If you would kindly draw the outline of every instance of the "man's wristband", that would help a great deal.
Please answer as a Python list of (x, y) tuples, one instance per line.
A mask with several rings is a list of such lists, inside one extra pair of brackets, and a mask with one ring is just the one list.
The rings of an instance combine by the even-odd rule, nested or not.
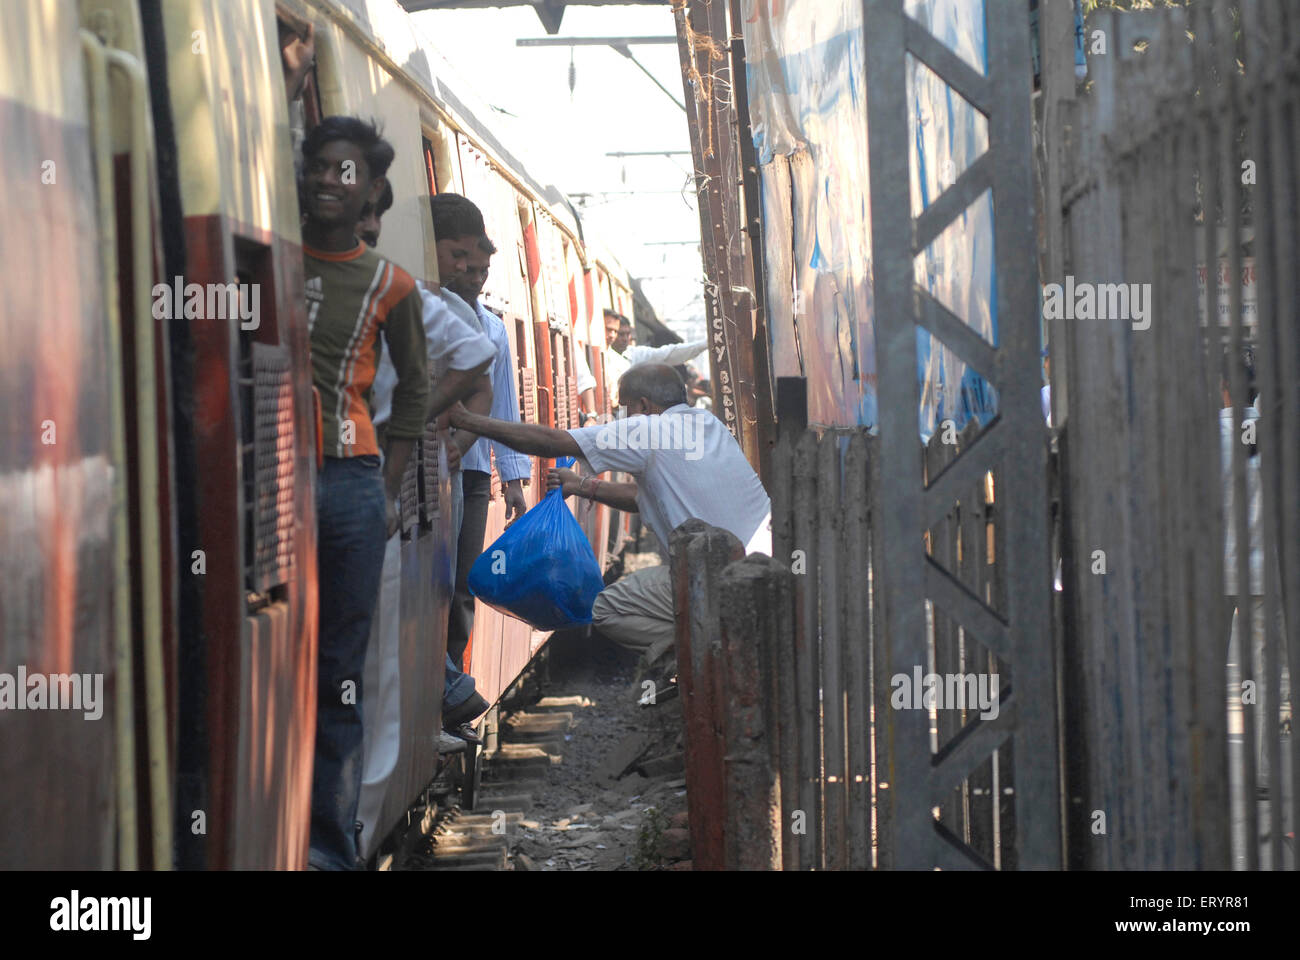
[[(578, 495), (590, 500), (595, 500), (596, 493), (600, 480), (594, 477), (584, 477), (579, 482), (578, 491)], [(589, 493), (584, 493), (584, 485), (591, 480), (591, 489)]]

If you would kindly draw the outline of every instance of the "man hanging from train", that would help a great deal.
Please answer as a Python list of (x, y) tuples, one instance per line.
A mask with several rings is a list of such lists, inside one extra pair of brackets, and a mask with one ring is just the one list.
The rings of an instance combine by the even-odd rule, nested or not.
[[(492, 373), (498, 347), (483, 333), (477, 316), (467, 303), (451, 291), (451, 284), (464, 285), (471, 253), (487, 235), (479, 208), (458, 194), (439, 194), (431, 200), (440, 289), (420, 288), (430, 370), (440, 393), (446, 387), (452, 395), (463, 396), (466, 408), (485, 415), (493, 409)], [(443, 729), (465, 739), (479, 740), (468, 724), (490, 706), (476, 690), (473, 678), (462, 671), (450, 655), (446, 657), (442, 713)], [(464, 456), (476, 439), (456, 432), (447, 445), (448, 465), (451, 472), (453, 536), (459, 538), (465, 506), (461, 474)], [(381, 359), (374, 395), (375, 422), (382, 426), (388, 419), (388, 395), (396, 378), (391, 366)], [(446, 407), (440, 406), (430, 414), (434, 417)]]
[[(394, 508), (406, 462), (422, 432), (430, 401), (424, 331), (419, 294), (413, 277), (357, 240), (356, 228), (363, 206), (381, 195), (395, 150), (372, 125), (354, 117), (334, 116), (321, 121), (303, 142), (305, 212), (303, 254), (313, 378), (321, 403), (324, 462), (317, 481), (319, 633), (317, 726), (313, 785), (310, 866), (319, 869), (353, 869), (357, 860), (354, 827), (362, 773), (362, 670), (379, 589), (386, 533), (396, 529), (398, 516)], [(367, 402), (377, 363), (381, 334), (396, 373), (384, 466)]]
[[(463, 515), (457, 555), (456, 588), (449, 617), (447, 651), (458, 669), (464, 669), (463, 656), (472, 634), (476, 598), (468, 590), (469, 570), (484, 548), (491, 480), (490, 441), (465, 431), (457, 431), (457, 441), (470, 443), (462, 459)], [(497, 249), (485, 235), (480, 238), (470, 253), (465, 272), (451, 277), (445, 285), (473, 309), (482, 330), (494, 344), (496, 355), (493, 367), (493, 398), (490, 416), (510, 423), (520, 421), (516, 374), (507, 331), (502, 320), (482, 305), (478, 298), (487, 280), (490, 259)], [(522, 488), (523, 481), (531, 476), (531, 459), (496, 441), (493, 445), (505, 505), (507, 526), (527, 510)]]
[[(574, 456), (583, 458), (590, 469), (585, 477), (565, 468), (549, 472), (548, 487), (562, 485), (566, 496), (574, 494), (625, 511), (638, 511), (666, 550), (672, 530), (691, 517), (731, 531), (746, 547), (746, 552), (771, 553), (771, 501), (733, 436), (711, 412), (687, 406), (685, 386), (678, 372), (662, 363), (631, 366), (619, 381), (619, 396), (629, 415), (609, 423), (567, 430), (490, 419), (457, 406), (451, 414), (452, 425), (506, 444), (519, 452), (546, 457)], [(662, 564), (626, 575), (596, 596), (592, 622), (603, 635), (642, 655), (646, 665), (655, 666), (672, 651), (675, 633), (672, 590), (668, 567)], [(619, 470), (635, 478), (629, 482), (600, 481), (596, 475)]]
[(612, 404), (616, 409), (620, 404), (616, 386), (623, 374), (633, 365), (654, 363), (672, 366), (685, 363), (703, 351), (708, 343), (707, 338), (686, 343), (675, 343), (657, 347), (638, 345), (634, 343), (632, 323), (628, 318), (614, 311), (606, 309), (604, 315), (608, 348), (604, 355), (607, 382), (611, 385)]

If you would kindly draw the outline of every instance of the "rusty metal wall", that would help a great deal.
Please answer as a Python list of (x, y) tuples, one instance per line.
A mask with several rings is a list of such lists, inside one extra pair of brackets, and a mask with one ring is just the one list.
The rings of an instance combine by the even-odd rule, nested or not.
[[(1300, 760), (1291, 730), (1289, 683), (1300, 663), (1300, 379), (1297, 138), (1300, 134), (1300, 13), (1281, 0), (1222, 2), (1140, 15), (1107, 13), (1088, 22), (1091, 88), (1075, 90), (1073, 25), (1065, 4), (1044, 16), (1043, 168), (1045, 280), (1041, 302), (1034, 263), (1028, 50), (1018, 23), (988, 23), (989, 73), (964, 66), (903, 12), (902, 0), (865, 0), (881, 430), (808, 430), (809, 387), (795, 378), (778, 382), (779, 438), (772, 456), (773, 561), (741, 560), (721, 533), (692, 520), (674, 534), (673, 555), (696, 867), (819, 868), (1292, 868)], [(902, 62), (910, 51), (989, 117), (991, 149), (915, 220), (904, 193)], [(999, 342), (990, 344), (915, 285), (912, 260), (946, 222), (991, 186), (998, 248)], [(922, 450), (915, 439), (917, 325), (946, 341), (998, 389), (1001, 413), (991, 424), (943, 422)], [(916, 697), (922, 674), (976, 679), (978, 704)], [(1052, 332), (1051, 458), (1040, 400), (1039, 327)], [(1057, 510), (1056, 552), (1048, 553), (1048, 516)], [(1256, 405), (1242, 354), (1254, 354)], [(1125, 299), (1098, 284), (1136, 284)], [(755, 645), (742, 651), (730, 639), (745, 632)], [(1242, 544), (1225, 558), (1229, 532)]]
[[(0, 428), (0, 822), (9, 825), (0, 841), (0, 865), (8, 869), (107, 869), (114, 866), (122, 799), (114, 766), (124, 747), (114, 736), (118, 705), (132, 703), (114, 647), (120, 632), (129, 629), (129, 609), (115, 609), (114, 583), (126, 573), (126, 477), (122, 439), (125, 430), (121, 400), (120, 334), (111, 318), (97, 248), (94, 145), (75, 11), (56, 3), (27, 1), (6, 7), (0, 85), (0, 151), (7, 169), (26, 171), (0, 199), (5, 221), (25, 226), (1, 239), (0, 333), (8, 344), (28, 343), (28, 350), (8, 349), (0, 359), (0, 393), (9, 412)], [(30, 674), (79, 674), (100, 680), (99, 712), (26, 708), (30, 689), (20, 670)], [(63, 72), (47, 72), (50, 59), (62, 63)], [(129, 593), (118, 591), (115, 604), (129, 603)], [(39, 315), (41, 335), (30, 336)], [(134, 781), (126, 800), (135, 805)]]
[[(989, 16), (976, 1), (987, 44), (986, 67), (976, 67), (905, 11), (903, 0), (865, 0), (862, 10), (870, 183), (869, 216), (879, 437), (858, 430), (807, 431), (816, 384), (800, 383), (794, 394), (776, 396), (781, 434), (772, 458), (774, 559), (794, 577), (788, 592), (780, 583), (784, 569), (769, 570), (770, 597), (790, 599), (767, 618), (791, 627), (772, 638), (764, 663), (773, 676), (765, 716), (768, 774), (779, 779), (780, 863), (788, 869), (1030, 867), (1060, 866), (1062, 847), (1057, 731), (1057, 681), (1051, 637), (1046, 432), (1039, 411), (1039, 330), (1033, 218), (1027, 21)], [(736, 627), (718, 601), (730, 592), (743, 596), (757, 571), (730, 566), (715, 533), (677, 532), (678, 603), (692, 610), (679, 627), (679, 662), (687, 708), (687, 787), (694, 795), (691, 820), (697, 865), (735, 865), (732, 837), (753, 827), (738, 817), (747, 796), (727, 790), (713, 757), (720, 743), (736, 747), (735, 717), (748, 717), (748, 737), (758, 730), (745, 684), (726, 683), (734, 670), (726, 638)], [(944, 180), (945, 188), (916, 210), (910, 186), (908, 75), (918, 61), (987, 120), (987, 148)], [(984, 203), (992, 223), (996, 331), (956, 314), (918, 280), (917, 262), (946, 230), (963, 231), (964, 215)], [(918, 345), (927, 333), (997, 390), (999, 415), (960, 434), (951, 419), (934, 425), (938, 445), (927, 454), (918, 447)], [(937, 671), (969, 679), (993, 698), (984, 709), (926, 700), (920, 688)], [(1005, 508), (990, 525), (992, 490)]]
[[(1107, 309), (1101, 316), (1049, 316), (1063, 484), (1064, 670), (1071, 865), (1101, 868), (1295, 868), (1294, 854), (1282, 842), (1296, 824), (1296, 744), (1278, 707), (1287, 661), (1293, 677), (1300, 653), (1300, 488), (1295, 437), (1300, 407), (1297, 342), (1296, 202), (1300, 15), (1293, 4), (1273, 0), (1218, 1), (1184, 10), (1097, 14), (1086, 25), (1091, 87), (1076, 92), (1072, 76), (1044, 87), (1049, 106), (1045, 161), (1062, 218), (1049, 226), (1048, 248), (1061, 251), (1047, 281), (1064, 284), (1134, 284), (1146, 292), (1147, 316)], [(1260, 399), (1254, 410), (1241, 364), (1227, 362), (1230, 402), (1225, 408), (1220, 381), (1226, 357), (1237, 358), (1253, 347)], [(1248, 532), (1252, 547), (1224, 555), (1228, 530)], [(1044, 35), (1044, 65), (1063, 57), (1058, 32)], [(1243, 272), (1253, 266), (1256, 309), (1247, 316)]]

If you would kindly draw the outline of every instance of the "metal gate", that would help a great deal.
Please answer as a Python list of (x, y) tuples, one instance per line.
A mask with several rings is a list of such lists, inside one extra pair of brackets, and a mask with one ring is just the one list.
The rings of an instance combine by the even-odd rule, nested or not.
[[(882, 848), (892, 850), (894, 868), (947, 868), (991, 865), (939, 819), (939, 807), (1007, 740), (1015, 754), (1016, 859), (1021, 868), (1057, 868), (1062, 854), (1056, 683), (1051, 628), (1046, 476), (1047, 436), (1039, 405), (1040, 336), (1031, 142), (1030, 37), (1024, 17), (1003, 15), (1000, 4), (986, 4), (987, 72), (972, 67), (904, 12), (904, 0), (864, 0), (867, 116), (880, 439), (877, 481), (873, 484), (874, 568), (887, 676), (909, 675), (933, 662), (932, 622), (943, 615), (997, 658), (1001, 702), (995, 719), (974, 715), (936, 752), (932, 752), (928, 710), (889, 709), (876, 769), (889, 772), (876, 797)], [(916, 57), (988, 120), (988, 149), (915, 217), (909, 190), (908, 115), (905, 75), (908, 56)], [(917, 443), (917, 327), (945, 343), (996, 388), (1000, 412), (969, 445), (925, 483)], [(998, 329), (993, 344), (914, 282), (915, 258), (977, 199), (992, 190)], [(994, 543), (1008, 588), (1000, 599), (977, 595), (925, 551), (926, 534), (990, 473), (1001, 505)]]

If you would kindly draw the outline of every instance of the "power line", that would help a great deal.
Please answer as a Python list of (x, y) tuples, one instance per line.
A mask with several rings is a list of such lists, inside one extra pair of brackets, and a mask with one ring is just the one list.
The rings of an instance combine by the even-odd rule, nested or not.
[[(609, 46), (628, 59), (635, 65), (680, 109), (685, 113), (687, 108), (631, 53), (630, 45), (638, 45), (677, 44), (678, 38), (674, 36), (560, 38), (556, 37), (536, 38), (518, 38), (515, 44), (519, 47), (567, 46), (571, 48), (578, 46)], [(574, 77), (571, 58), (570, 85), (572, 91)]]
[(588, 45), (623, 46), (647, 44), (678, 44), (677, 36), (621, 37), (578, 37), (562, 38), (556, 37), (534, 38), (518, 38), (515, 45), (522, 47), (535, 46), (584, 46)]
[(681, 193), (680, 188), (671, 190), (624, 190), (602, 191), (564, 191), (568, 197), (613, 196), (617, 195), (666, 194), (677, 195)]

